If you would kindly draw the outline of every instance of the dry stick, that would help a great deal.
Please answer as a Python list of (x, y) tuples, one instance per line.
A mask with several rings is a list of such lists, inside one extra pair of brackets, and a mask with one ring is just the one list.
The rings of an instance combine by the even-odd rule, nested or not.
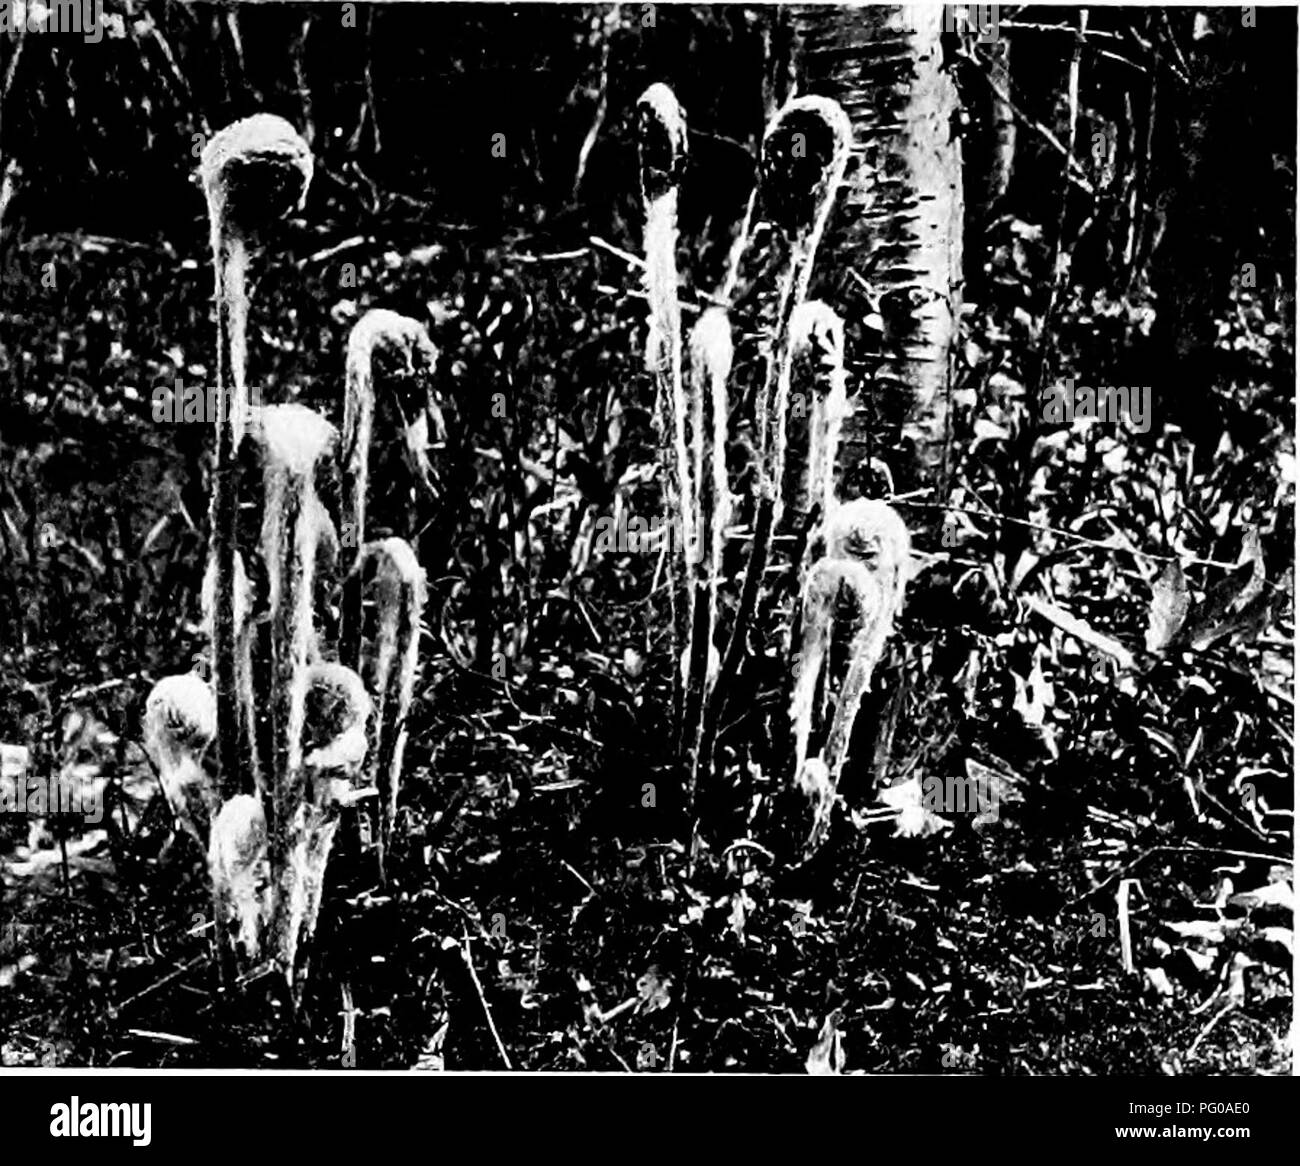
[(1125, 971), (1130, 974), (1134, 972), (1132, 936), (1130, 925), (1130, 891), (1137, 881), (1132, 879), (1123, 879), (1120, 884), (1117, 894), (1117, 910), (1118, 926), (1120, 934), (1122, 963)]
[(606, 119), (608, 109), (609, 61), (612, 42), (621, 25), (621, 4), (615, 3), (604, 17), (601, 39), (600, 79), (597, 106), (593, 120), (580, 148), (571, 195), (572, 199), (577, 200), (590, 156)]
[(290, 52), (294, 81), (294, 86), (299, 102), (299, 110), (302, 121), (304, 139), (310, 143), (314, 142), (316, 135), (313, 111), (313, 102), (311, 90), (307, 78), (304, 60), (306, 49), (312, 26), (312, 18), (309, 14), (302, 22), (290, 45)]
[[(3, 126), (3, 110), (12, 89), (18, 66), (23, 54), (27, 31), (26, 20), (18, 21), (17, 37), (0, 86), (0, 132)], [(5, 188), (9, 186), (8, 179), (10, 167), (17, 168), (12, 158), (6, 164), (0, 151), (0, 173), (6, 177)], [(7, 198), (0, 196), (0, 226), (2, 223)], [(0, 133), (0, 145), (3, 141), (2, 131)]]
[(1191, 72), (1191, 67), (1178, 42), (1167, 13), (1163, 10), (1158, 10), (1161, 22), (1170, 45), (1181, 69), (1180, 79), (1186, 84), (1190, 84)]
[[(1139, 259), (1146, 239), (1150, 210), (1145, 199), (1151, 195), (1153, 167), (1155, 127), (1158, 110), (1160, 48), (1154, 48), (1156, 65), (1152, 72), (1144, 138), (1144, 151), (1139, 182), (1135, 183), (1129, 208), (1130, 224), (1130, 238), (1128, 247), (1130, 267), (1127, 289), (1130, 296), (1134, 294), (1141, 267)], [(1143, 215), (1139, 218), (1136, 211), (1140, 205), (1143, 209)], [(1143, 197), (1138, 199), (1139, 188)]]
[(467, 936), (460, 948), (463, 961), (476, 992), (480, 1006), (500, 1057), (506, 1070), (511, 1072), (513, 1068), (501, 1037), (498, 1031), (475, 967)]
[(149, 674), (144, 670), (138, 670), (120, 677), (84, 686), (73, 690), (62, 697), (62, 702), (66, 704), (131, 684), (138, 680), (147, 679)]
[[(1236, 1005), (1236, 1001), (1229, 998), (1222, 1008), (1199, 1033), (1188, 1050), (1188, 1060), (1195, 1058), (1198, 1047), (1212, 1030)], [(1218, 994), (1216, 990), (1200, 1008), (1193, 1010), (1192, 1014), (1196, 1015), (1213, 1000)]]
[[(1078, 35), (1075, 29), (1066, 24), (1059, 25), (1001, 20), (997, 25), (999, 33), (1005, 30), (1018, 30), (1068, 34), (1072, 36)], [(1096, 30), (1085, 33), (1085, 39), (1089, 41), (1113, 41), (1121, 43), (1128, 43), (1120, 33)]]
[(247, 413), (246, 363), (248, 234), (258, 226), (303, 205), (312, 175), (312, 158), (305, 144), (290, 124), (275, 115), (259, 114), (224, 128), (207, 144), (199, 164), (208, 208), (216, 287), (218, 330), (217, 384), (223, 407), (217, 415), (217, 453), (210, 526), (210, 556), (215, 564), (213, 631), (214, 672), (218, 713), (218, 750), (224, 792), (231, 795), (248, 784), (240, 772), (246, 718), (240, 713), (237, 672), (235, 545), (237, 509), (236, 468)]
[(340, 985), (341, 1001), (341, 1010), (339, 1014), (343, 1022), (343, 1030), (341, 1036), (341, 1052), (346, 1061), (350, 1052), (355, 1058), (356, 1017), (362, 1013), (355, 1006), (350, 984), (346, 981)]
[(730, 302), (738, 285), (742, 259), (751, 242), (759, 191), (756, 185), (751, 191), (740, 229), (729, 253), (727, 273), (719, 294), (724, 301)]
[[(644, 272), (647, 266), (644, 258), (629, 253), (598, 236), (593, 235), (588, 237), (591, 245), (611, 254), (633, 269)], [(695, 289), (691, 292), (701, 303), (726, 309), (731, 307), (729, 299), (720, 295), (714, 295)], [(585, 249), (575, 253), (556, 253), (544, 256), (529, 257), (516, 253), (511, 253), (513, 257), (525, 262), (576, 257), (587, 253)], [(637, 298), (647, 298), (645, 291), (618, 289), (599, 284), (597, 288), (610, 294), (625, 294)], [(701, 310), (697, 305), (678, 301), (679, 311), (697, 312)]]
[(669, 552), (671, 643), (673, 678), (673, 735), (679, 734), (683, 723), (685, 691), (681, 653), (693, 626), (693, 590), (689, 587), (683, 552), (689, 556), (695, 544), (694, 497), (687, 445), (687, 424), (682, 372), (682, 345), (676, 261), (678, 192), (687, 159), (687, 134), (684, 113), (668, 86), (658, 83), (649, 87), (638, 101), (639, 123), (640, 181), (646, 216), (645, 241), (645, 282), (649, 305), (649, 329), (646, 345), (646, 364), (654, 375), (661, 440), (668, 444), (666, 500), (674, 516), (678, 545)]
[(208, 956), (204, 955), (195, 957), (166, 975), (158, 981), (115, 1005), (109, 1005), (108, 1013), (109, 1019), (116, 1019), (124, 1010), (182, 978), (190, 972), (208, 961)]
[[(1047, 25), (1013, 22), (998, 22), (999, 34), (1003, 31), (1021, 31), (1054, 32), (1077, 36), (1078, 32), (1066, 25)], [(1143, 74), (1149, 72), (1145, 66), (1119, 53), (1090, 45), (1091, 51), (1101, 58), (1109, 60)], [(1116, 33), (1090, 31), (1085, 34), (1086, 41), (1104, 40), (1127, 44), (1123, 37)]]
[[(1132, 94), (1126, 90), (1123, 94), (1124, 106), (1124, 121), (1127, 131), (1126, 150), (1127, 160), (1115, 199), (1122, 209), (1125, 219), (1122, 261), (1129, 273), (1129, 279), (1125, 281), (1126, 288), (1132, 280), (1134, 261), (1134, 247), (1136, 240), (1136, 227), (1138, 176), (1137, 159), (1137, 127), (1133, 103)], [(1094, 202), (1094, 213), (1100, 213), (1101, 207)]]
[(375, 239), (371, 236), (360, 235), (350, 237), (338, 243), (322, 249), (296, 261), (295, 268), (300, 271), (304, 270), (308, 267), (320, 264), (345, 252), (367, 246), (375, 246)]
[(9, 96), (24, 48), (27, 31), (26, 21), (18, 22), (16, 42), (13, 47), (13, 51), (5, 70), (2, 87), (0, 85), (0, 105)]

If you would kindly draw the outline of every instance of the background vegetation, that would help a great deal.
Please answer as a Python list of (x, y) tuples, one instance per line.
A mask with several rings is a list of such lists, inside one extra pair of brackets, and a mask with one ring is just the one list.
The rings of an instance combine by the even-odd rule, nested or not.
[[(668, 807), (644, 806), (644, 785), (675, 785), (663, 727), (670, 665), (654, 555), (592, 552), (590, 520), (622, 504), (654, 514), (652, 392), (644, 370), (633, 102), (649, 82), (668, 81), (689, 113), (691, 157), (682, 210), (687, 302), (714, 290), (752, 186), (761, 131), (791, 52), (785, 18), (765, 7), (356, 6), (164, 4), (108, 3), (113, 25), (101, 44), (37, 33), (0, 39), (0, 741), (31, 745), (37, 770), (104, 784), (109, 816), (94, 829), (0, 815), (0, 1056), (6, 1064), (357, 1066), (1038, 1072), (1286, 1072), (1292, 965), (1295, 12), (1262, 8), (1249, 28), (1228, 11), (1108, 9), (1093, 15), (1077, 154), (1093, 186), (1136, 184), (1149, 214), (1126, 260), (1119, 199), (1061, 197), (1074, 11), (1002, 6), (1013, 33), (1012, 93), (1019, 129), (1009, 189), (987, 204), (988, 63), (954, 36), (946, 46), (962, 95), (966, 175), (965, 298), (954, 380), (952, 507), (897, 499), (932, 564), (915, 583), (870, 720), (898, 728), (845, 779), (850, 805), (815, 865), (780, 862), (784, 665), (774, 647), (746, 672), (745, 715), (727, 728), (719, 831), (691, 865)], [(198, 650), (208, 427), (155, 424), (147, 404), (155, 384), (211, 382), (214, 359), (206, 223), (193, 169), (205, 134), (257, 109), (282, 113), (306, 132), (319, 167), (308, 203), (258, 260), (250, 380), (339, 417), (347, 329), (371, 306), (424, 319), (442, 354), (437, 387), (453, 421), (424, 552), (432, 593), (394, 884), (381, 894), (361, 864), (333, 863), (311, 1000), (296, 1030), (222, 1002), (202, 925), (209, 907), (198, 853), (175, 841), (138, 741), (144, 693)], [(997, 824), (923, 819), (914, 834), (862, 816), (882, 790), (976, 765), (998, 773), (1009, 799)], [(1032, 389), (1044, 355), (1083, 384), (1151, 385), (1156, 425), (1042, 426)], [(867, 401), (885, 316), (829, 271), (821, 291), (849, 320), (851, 390)], [(1128, 143), (1110, 177), (1091, 147), (1095, 131)], [(1065, 256), (1070, 276), (1050, 312), (1043, 300)]]

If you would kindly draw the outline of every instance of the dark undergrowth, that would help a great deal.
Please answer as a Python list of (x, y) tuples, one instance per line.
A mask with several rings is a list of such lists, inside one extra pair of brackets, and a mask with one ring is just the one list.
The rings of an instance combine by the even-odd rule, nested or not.
[[(793, 861), (801, 809), (788, 803), (783, 667), (775, 648), (750, 660), (723, 738), (712, 825), (693, 860), (683, 843), (664, 719), (667, 679), (655, 555), (574, 558), (585, 513), (601, 514), (648, 454), (643, 375), (636, 371), (634, 272), (599, 248), (566, 262), (527, 262), (574, 240), (533, 238), (423, 248), (419, 223), (395, 223), (384, 244), (353, 253), (366, 295), (337, 287), (337, 264), (310, 258), (329, 243), (295, 226), (261, 275), (254, 308), (253, 381), (338, 415), (346, 328), (369, 306), (388, 306), (429, 320), (460, 433), (444, 464), (445, 501), (429, 567), (431, 598), (392, 878), (381, 887), (355, 821), (347, 823), (331, 866), (310, 987), (295, 1019), (269, 979), (223, 989), (211, 953), (203, 856), (172, 828), (138, 739), (142, 699), (158, 676), (184, 669), (196, 651), (206, 428), (153, 424), (147, 406), (153, 384), (211, 377), (210, 277), (203, 261), (74, 236), (22, 244), (22, 271), (53, 261), (59, 286), (9, 297), (0, 316), (0, 665), (0, 741), (34, 744), (36, 765), (104, 786), (106, 820), (93, 826), (1, 816), (0, 1025), (3, 1064), (525, 1069), (1076, 1073), (1284, 1073), (1290, 1008), (1289, 805), (1293, 719), (1289, 700), (1291, 495), (1273, 470), (1289, 456), (1286, 363), (1247, 299), (1234, 299), (1225, 384), (1257, 394), (1210, 470), (1171, 428), (1142, 437), (1093, 428), (1040, 439), (1030, 515), (1044, 528), (1009, 560), (1000, 529), (978, 512), (1010, 487), (1009, 453), (1027, 416), (1008, 305), (983, 304), (972, 319), (960, 405), (966, 523), (914, 590), (870, 709), (894, 745), (845, 778), (853, 793), (814, 863)], [(1162, 559), (1173, 544), (1213, 561), (1250, 563), (1259, 537), (1267, 603), (1248, 628), (1228, 627), (1244, 584), (1215, 607), (1213, 571), (1191, 577), (1208, 644), (1141, 651)], [(881, 790), (968, 772), (972, 762), (1000, 773), (1012, 792), (991, 824), (964, 814), (868, 818)], [(1033, 577), (1096, 635), (1129, 644), (1137, 662), (1128, 668), (1025, 607)], [(575, 494), (551, 519), (518, 527), (503, 461), (511, 444), (552, 474), (532, 474), (528, 506)], [(484, 337), (502, 297), (516, 296), (523, 328)], [(529, 560), (471, 549), (524, 533)], [(507, 392), (518, 428), (495, 429), (487, 399)], [(775, 644), (789, 603), (765, 614)], [(855, 757), (873, 757), (873, 730), (860, 733)], [(1186, 523), (1161, 509), (1172, 498), (1185, 504)]]

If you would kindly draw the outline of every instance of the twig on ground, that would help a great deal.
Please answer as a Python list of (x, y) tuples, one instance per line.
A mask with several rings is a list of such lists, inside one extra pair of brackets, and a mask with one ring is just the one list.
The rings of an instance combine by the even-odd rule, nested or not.
[(1199, 1046), (1204, 1039), (1215, 1026), (1234, 1006), (1234, 1002), (1229, 1000), (1201, 1031), (1193, 1042), (1188, 1051), (1188, 1058), (1194, 1057)]
[(127, 1008), (182, 978), (194, 969), (207, 962), (209, 957), (205, 955), (195, 957), (150, 986), (115, 1005), (109, 1005), (108, 1014), (110, 1019), (115, 1019)]
[(476, 991), (481, 1008), (498, 1053), (506, 1070), (511, 1072), (513, 1068), (510, 1059), (498, 1031), (490, 1008), (486, 1000), (473, 960), (469, 945), (468, 936), (461, 946), (461, 954), (471, 981)]
[(1234, 857), (1262, 861), (1285, 866), (1292, 864), (1288, 856), (1272, 855), (1260, 852), (1215, 847), (1159, 845), (1148, 849), (1121, 869), (1088, 890), (1074, 897), (1055, 913), (1056, 917), (1111, 885), (1118, 879), (1126, 876), (1153, 855), (1159, 853), (1186, 853)]

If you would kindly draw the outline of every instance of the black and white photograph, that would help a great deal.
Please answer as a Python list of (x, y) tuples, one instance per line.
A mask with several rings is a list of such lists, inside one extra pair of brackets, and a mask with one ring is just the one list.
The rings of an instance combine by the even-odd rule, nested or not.
[(42, 1135), (149, 1143), (147, 1073), (201, 1074), (217, 1105), (225, 1073), (327, 1077), (428, 1074), (858, 1076), (881, 1121), (932, 1122), (886, 1089), (890, 1078), (1147, 1078), (1090, 1117), (1102, 1142), (1249, 1140), (1248, 1079), (1291, 1077), (1294, 1055), (1296, 6), (433, 3), (0, 0), (0, 1072), (43, 1083)]

